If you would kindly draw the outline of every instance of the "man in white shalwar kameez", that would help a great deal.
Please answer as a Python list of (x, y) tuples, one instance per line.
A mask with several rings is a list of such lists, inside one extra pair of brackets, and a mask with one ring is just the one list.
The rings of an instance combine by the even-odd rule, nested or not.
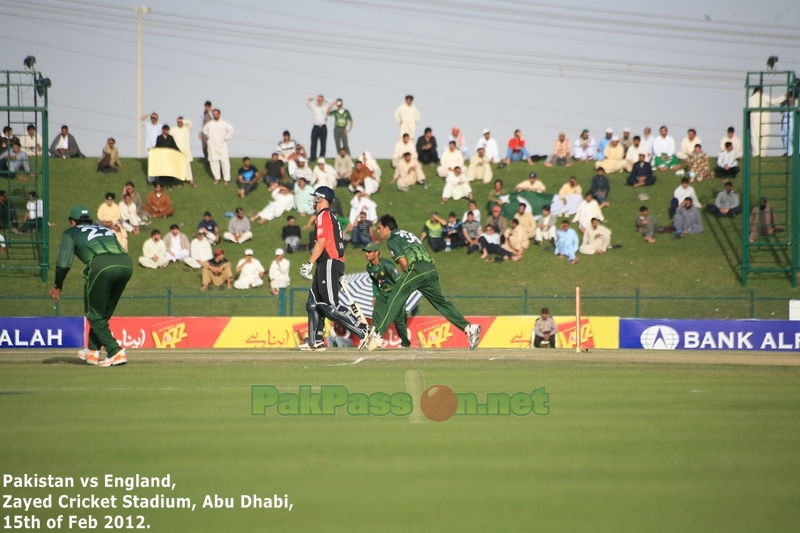
[(551, 209), (552, 213), (557, 216), (568, 216), (576, 213), (580, 204), (582, 203), (582, 187), (577, 183), (577, 179), (573, 176), (563, 185), (556, 196), (552, 198)]
[(450, 198), (457, 200), (467, 197), (471, 200), (473, 200), (472, 190), (469, 184), (469, 180), (465, 172), (463, 173), (460, 166), (456, 166), (451, 173), (448, 174), (446, 178), (446, 183), (443, 190), (441, 203), (443, 204)]
[(402, 139), (396, 143), (392, 157), (392, 166), (396, 168), (406, 152), (411, 153), (414, 160), (418, 160), (418, 155), (415, 144), (412, 142), (410, 137), (404, 134)]
[(293, 208), (294, 204), (294, 197), (286, 185), (280, 185), (273, 190), (271, 194), (273, 199), (265, 208), (251, 218), (251, 222), (258, 220), (260, 224), (274, 219), (279, 217)]
[(397, 188), (402, 192), (407, 192), (410, 186), (416, 184), (421, 184), (427, 188), (427, 185), (424, 173), (418, 160), (414, 159), (410, 152), (406, 152), (395, 169), (395, 172), (390, 184), (397, 183)]
[(599, 254), (605, 253), (610, 246), (611, 232), (607, 227), (600, 225), (598, 218), (592, 218), (590, 225), (584, 233), (582, 244), (579, 249), (580, 253), (588, 255)]
[(398, 107), (394, 114), (394, 118), (400, 125), (399, 137), (401, 140), (404, 134), (408, 134), (411, 139), (415, 139), (416, 126), (421, 117), (419, 110), (414, 106), (413, 101), (414, 99), (412, 95), (407, 95), (405, 99), (406, 103)]
[(207, 139), (208, 158), (215, 184), (219, 184), (221, 177), (227, 186), (230, 182), (231, 178), (230, 171), (230, 161), (228, 151), (228, 140), (233, 136), (235, 129), (227, 122), (220, 119), (221, 114), (219, 109), (213, 109), (213, 119), (204, 125), (202, 132)]
[(479, 147), (476, 154), (472, 156), (467, 172), (469, 181), (479, 180), (486, 184), (490, 183), (493, 178), (493, 172), (491, 166), (491, 160), (485, 153), (485, 147)]
[(591, 225), (591, 221), (594, 217), (601, 221), (604, 221), (604, 217), (598, 203), (594, 198), (592, 193), (588, 192), (585, 196), (585, 200), (580, 205), (573, 219), (573, 222), (578, 222), (581, 232), (585, 232)]
[(253, 249), (245, 249), (245, 257), (238, 262), (236, 270), (239, 274), (238, 278), (234, 283), (235, 289), (246, 289), (259, 287), (263, 285), (263, 277), (265, 270), (259, 260), (253, 258)]
[[(751, 144), (752, 156), (766, 156), (770, 138), (771, 129), (769, 112), (751, 111), (750, 116)], [(763, 94), (762, 87), (757, 87), (753, 92), (748, 101), (748, 106), (752, 108), (762, 107), (762, 108), (779, 106), (786, 98), (786, 93), (779, 97), (774, 98), (769, 95)], [(759, 125), (761, 133), (759, 145)]]
[(455, 141), (450, 141), (448, 150), (444, 151), (440, 160), (440, 165), (437, 169), (437, 174), (442, 178), (446, 178), (453, 172), (456, 167), (464, 168), (464, 160), (463, 155), (457, 146)]
[(185, 170), (185, 179), (190, 185), (195, 186), (191, 167), (191, 161), (193, 161), (190, 145), (190, 134), (193, 124), (190, 120), (187, 120), (182, 117), (178, 117), (176, 123), (176, 127), (169, 131), (179, 149), (186, 157)]
[(337, 177), (335, 171), (331, 166), (327, 165), (324, 158), (319, 158), (317, 164), (312, 173), (311, 181), (311, 185), (315, 188), (322, 186), (326, 186), (335, 189), (337, 184)]
[(350, 223), (354, 225), (357, 223), (360, 213), (364, 212), (368, 220), (376, 224), (378, 220), (377, 209), (377, 205), (363, 189), (362, 187), (358, 187), (356, 193), (350, 202), (351, 210), (350, 208), (349, 219)]

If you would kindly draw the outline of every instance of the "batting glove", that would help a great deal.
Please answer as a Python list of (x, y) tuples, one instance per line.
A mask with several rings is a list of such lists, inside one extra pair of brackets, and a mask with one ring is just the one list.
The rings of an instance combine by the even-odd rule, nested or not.
[(313, 264), (308, 262), (302, 265), (300, 269), (300, 273), (303, 278), (307, 280), (312, 280), (313, 278), (312, 272), (313, 268)]

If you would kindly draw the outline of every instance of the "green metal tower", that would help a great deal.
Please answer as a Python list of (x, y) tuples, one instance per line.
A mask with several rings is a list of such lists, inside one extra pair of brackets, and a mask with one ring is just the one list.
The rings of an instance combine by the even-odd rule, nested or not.
[[(7, 191), (9, 206), (5, 219), (0, 222), (0, 233), (5, 241), (4, 247), (0, 249), (0, 270), (13, 271), (39, 271), (42, 282), (46, 282), (49, 265), (49, 168), (47, 141), (49, 137), (48, 124), (48, 89), (51, 81), (32, 69), (25, 71), (0, 71), (0, 90), (6, 93), (0, 104), (0, 113), (6, 116), (4, 124), (13, 128), (13, 136), (21, 140), (28, 135), (27, 129), (31, 124), (35, 129), (35, 136), (39, 136), (41, 140), (28, 155), (29, 172), (23, 167), (16, 171), (10, 169), (0, 170), (0, 190)], [(42, 219), (27, 220), (29, 194), (33, 192), (42, 203)], [(38, 210), (34, 202), (34, 214)]]
[[(742, 205), (742, 285), (746, 286), (749, 275), (755, 273), (767, 274), (776, 273), (783, 275), (796, 287), (800, 261), (798, 243), (800, 220), (798, 213), (798, 201), (800, 197), (800, 155), (798, 151), (798, 80), (794, 72), (749, 72), (747, 76), (745, 105), (743, 113)], [(751, 226), (751, 212), (754, 206), (758, 210)], [(762, 209), (760, 203), (765, 200), (769, 208)]]

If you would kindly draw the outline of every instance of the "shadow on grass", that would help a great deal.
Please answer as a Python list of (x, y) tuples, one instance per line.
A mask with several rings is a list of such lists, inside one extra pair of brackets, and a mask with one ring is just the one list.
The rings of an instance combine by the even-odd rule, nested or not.
[(741, 280), (741, 269), (742, 259), (741, 254), (738, 248), (738, 241), (734, 243), (733, 236), (740, 240), (742, 230), (741, 215), (735, 218), (725, 217), (717, 217), (709, 213), (704, 210), (703, 212), (706, 223), (705, 224), (718, 246), (731, 272), (739, 283)]
[(42, 361), (42, 364), (61, 364), (86, 365), (87, 363), (79, 359), (71, 357), (52, 357)]

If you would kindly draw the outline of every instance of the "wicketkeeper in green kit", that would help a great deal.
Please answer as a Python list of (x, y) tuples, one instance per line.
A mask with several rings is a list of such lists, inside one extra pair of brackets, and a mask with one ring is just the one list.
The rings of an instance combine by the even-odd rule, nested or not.
[[(373, 315), (384, 316), (388, 309), (389, 293), (399, 277), (398, 273), (393, 263), (387, 259), (380, 257), (380, 247), (374, 243), (370, 243), (363, 247), (368, 262), (365, 269), (372, 280), (373, 290)], [(406, 324), (405, 307), (402, 314), (394, 322), (397, 333), (401, 340), (401, 348), (410, 348)]]
[[(61, 288), (76, 256), (86, 265), (82, 272), (85, 280), (84, 291), (84, 302), (85, 312), (90, 328), (88, 346), (77, 353), (80, 358), (90, 364), (101, 366), (114, 366), (127, 364), (126, 351), (120, 347), (109, 329), (109, 321), (126, 286), (132, 275), (132, 261), (117, 240), (114, 232), (107, 228), (93, 225), (90, 212), (87, 207), (80, 205), (73, 208), (69, 215), (70, 226), (62, 235), (58, 251), (54, 285), (50, 291), (50, 296), (55, 302), (59, 300)], [(100, 349), (104, 345), (108, 357), (100, 362)]]
[(443, 297), (439, 281), (439, 276), (432, 259), (420, 241), (413, 233), (398, 229), (396, 220), (390, 215), (384, 215), (379, 219), (378, 230), (381, 239), (387, 239), (387, 244), (393, 258), (401, 267), (403, 274), (398, 278), (388, 295), (388, 305), (385, 313), (381, 313), (377, 307), (373, 311), (373, 323), (367, 333), (366, 344), (369, 345), (370, 337), (374, 338), (379, 347), (382, 342), (382, 336), (390, 324), (400, 318), (405, 312), (405, 305), (412, 292), (417, 290), (450, 322), (466, 333), (471, 351), (476, 348), (480, 339), (480, 325), (470, 324), (451, 302), (449, 302)]

